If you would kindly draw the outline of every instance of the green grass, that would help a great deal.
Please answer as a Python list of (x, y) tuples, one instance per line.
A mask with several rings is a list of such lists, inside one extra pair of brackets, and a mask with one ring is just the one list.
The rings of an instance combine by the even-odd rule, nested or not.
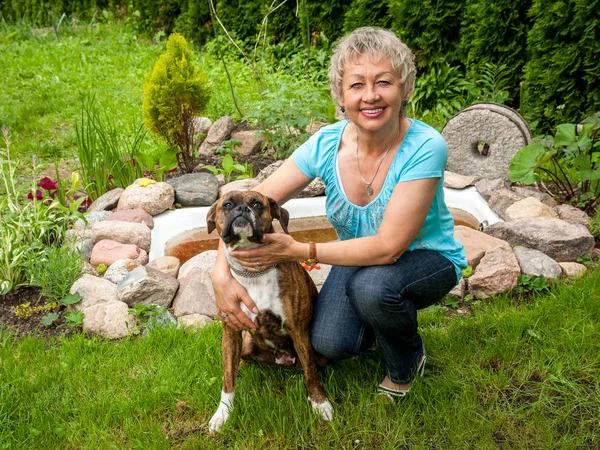
[(525, 301), (502, 296), (480, 303), (469, 317), (450, 315), (440, 306), (421, 312), (421, 329), (429, 355), (425, 378), (416, 381), (408, 397), (393, 406), (380, 401), (373, 392), (383, 373), (377, 352), (331, 365), (320, 374), (336, 412), (332, 423), (321, 421), (310, 411), (301, 374), (291, 369), (263, 368), (254, 364), (243, 365), (238, 381), (235, 409), (220, 436), (210, 437), (206, 426), (218, 403), (221, 386), (220, 325), (213, 325), (196, 334), (177, 330), (162, 330), (144, 338), (125, 339), (115, 342), (75, 335), (53, 340), (11, 337), (6, 331), (0, 337), (0, 448), (55, 449), (139, 448), (166, 449), (224, 448), (463, 449), (575, 449), (600, 447), (600, 394), (600, 269), (571, 285), (563, 284), (553, 287), (549, 294)]

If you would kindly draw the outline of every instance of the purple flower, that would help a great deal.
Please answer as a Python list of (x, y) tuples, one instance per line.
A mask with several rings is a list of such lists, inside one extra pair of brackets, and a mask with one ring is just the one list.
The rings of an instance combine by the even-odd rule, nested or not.
[(38, 186), (45, 190), (50, 191), (57, 190), (58, 186), (58, 182), (53, 181), (49, 178), (48, 177), (44, 177), (38, 184)]
[[(42, 190), (36, 190), (35, 194), (36, 196), (36, 200), (40, 201), (43, 199), (43, 195), (41, 191)], [(29, 192), (27, 196), (27, 197), (29, 200), (33, 200), (33, 196), (32, 192)]]

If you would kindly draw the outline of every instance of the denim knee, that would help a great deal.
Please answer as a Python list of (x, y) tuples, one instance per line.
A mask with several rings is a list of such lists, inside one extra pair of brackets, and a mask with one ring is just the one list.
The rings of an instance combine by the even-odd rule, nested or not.
[(316, 330), (314, 327), (311, 331), (311, 343), (313, 348), (316, 352), (330, 360), (336, 360), (345, 359), (354, 356), (358, 353), (359, 349), (355, 348), (358, 346), (354, 339), (350, 339), (337, 329), (338, 333), (332, 333), (331, 329), (327, 330)]
[(363, 276), (359, 273), (349, 280), (346, 286), (346, 292), (352, 306), (360, 317), (364, 319), (375, 314), (375, 315), (382, 310), (382, 301), (388, 295), (387, 288), (383, 283), (376, 283), (371, 277)]

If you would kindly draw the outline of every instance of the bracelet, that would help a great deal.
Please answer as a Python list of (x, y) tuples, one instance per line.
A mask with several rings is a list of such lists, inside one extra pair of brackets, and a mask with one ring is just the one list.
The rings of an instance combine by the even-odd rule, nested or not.
[(308, 243), (309, 245), (309, 257), (308, 259), (304, 261), (304, 264), (310, 267), (312, 267), (318, 265), (316, 244), (312, 241)]

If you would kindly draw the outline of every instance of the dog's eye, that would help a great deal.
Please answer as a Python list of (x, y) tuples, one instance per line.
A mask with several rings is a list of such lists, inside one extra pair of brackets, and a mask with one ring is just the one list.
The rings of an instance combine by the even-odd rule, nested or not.
[(252, 207), (257, 209), (261, 209), (263, 208), (263, 204), (261, 202), (257, 201), (255, 201), (252, 205)]
[(222, 208), (227, 209), (231, 209), (233, 207), (233, 203), (231, 201), (227, 201), (223, 203)]

